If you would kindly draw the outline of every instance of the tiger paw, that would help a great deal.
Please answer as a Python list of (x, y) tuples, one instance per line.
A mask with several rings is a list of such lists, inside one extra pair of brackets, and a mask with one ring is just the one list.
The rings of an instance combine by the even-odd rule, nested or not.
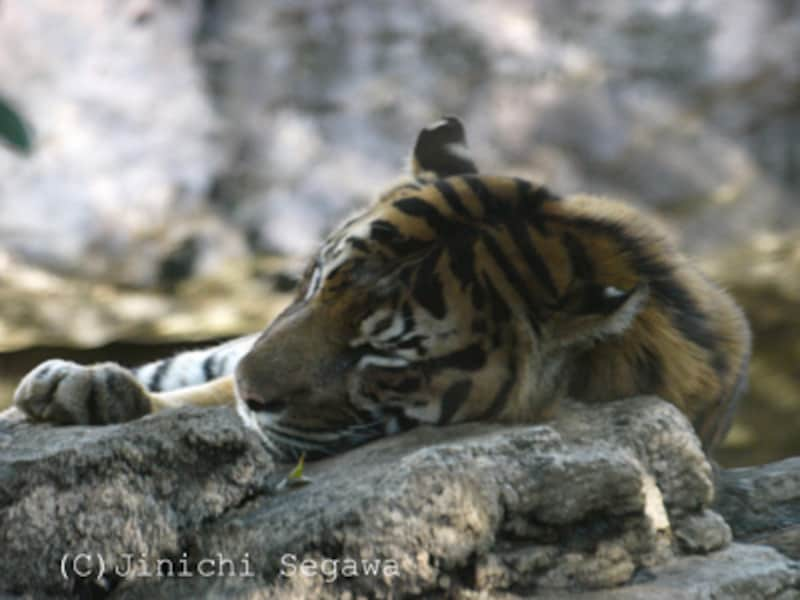
[(151, 411), (149, 395), (143, 386), (124, 368), (114, 363), (104, 363), (92, 366), (82, 366), (72, 362), (56, 359), (42, 363), (25, 376), (15, 391), (14, 404), (34, 420), (47, 421), (65, 425), (92, 425), (123, 422), (137, 418)]

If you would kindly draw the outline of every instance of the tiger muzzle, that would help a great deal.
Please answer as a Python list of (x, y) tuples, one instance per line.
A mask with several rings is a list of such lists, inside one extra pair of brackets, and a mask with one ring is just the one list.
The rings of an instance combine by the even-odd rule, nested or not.
[(281, 414), (289, 410), (311, 410), (330, 404), (330, 399), (346, 393), (345, 379), (346, 371), (338, 357), (346, 352), (346, 347), (340, 348), (330, 341), (331, 324), (317, 312), (306, 305), (279, 316), (262, 335), (238, 364), (235, 373), (237, 391), (240, 398), (251, 410), (262, 413)]

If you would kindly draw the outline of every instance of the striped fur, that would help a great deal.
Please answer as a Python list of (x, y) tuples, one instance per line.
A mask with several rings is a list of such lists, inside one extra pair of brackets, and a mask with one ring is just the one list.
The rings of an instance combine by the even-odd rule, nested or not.
[[(244, 401), (255, 410), (266, 407), (282, 423), (318, 429), (338, 428), (359, 418), (382, 420), (384, 414), (401, 415), (405, 425), (417, 422), (443, 424), (473, 420), (535, 422), (545, 418), (566, 395), (585, 402), (605, 402), (640, 394), (657, 394), (679, 407), (692, 421), (707, 449), (718, 443), (728, 429), (735, 402), (745, 384), (750, 342), (746, 319), (728, 295), (706, 279), (679, 252), (671, 238), (653, 218), (618, 202), (586, 196), (562, 198), (524, 179), (478, 174), (468, 155), (460, 122), (450, 119), (421, 134), (413, 164), (418, 180), (392, 188), (374, 205), (333, 233), (315, 256), (297, 301), (265, 331), (237, 367), (238, 387)], [(423, 143), (438, 146), (420, 153)]]
[[(536, 422), (547, 418), (562, 398), (569, 396), (588, 403), (605, 402), (640, 394), (656, 394), (678, 406), (691, 420), (708, 450), (720, 441), (728, 429), (736, 400), (745, 385), (750, 342), (746, 319), (728, 295), (706, 279), (681, 254), (668, 234), (652, 217), (614, 201), (587, 196), (559, 197), (544, 187), (520, 178), (478, 174), (459, 121), (450, 117), (421, 132), (412, 161), (414, 179), (391, 188), (376, 203), (332, 233), (312, 259), (295, 301), (258, 338), (246, 338), (209, 351), (189, 353), (133, 371), (138, 380), (153, 392), (177, 389), (234, 373), (238, 409), (244, 420), (262, 432), (277, 455), (287, 459), (306, 451), (311, 457), (329, 454), (420, 423), (444, 424), (467, 421)], [(183, 392), (180, 402), (201, 402), (201, 392)]]

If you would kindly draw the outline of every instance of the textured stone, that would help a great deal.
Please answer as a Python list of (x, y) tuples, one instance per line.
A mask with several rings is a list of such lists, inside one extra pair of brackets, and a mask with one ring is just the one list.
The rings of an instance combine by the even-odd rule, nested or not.
[[(614, 194), (666, 210), (679, 222), (691, 248), (700, 250), (737, 243), (755, 229), (798, 222), (793, 192), (800, 170), (795, 144), (800, 127), (795, 92), (800, 72), (792, 58), (800, 52), (797, 7), (787, 3), (758, 3), (728, 11), (722, 0), (684, 3), (620, 0), (611, 7), (557, 1), (479, 0), (454, 11), (445, 3), (428, 1), (351, 3), (304, 0), (204, 2), (107, 1), (67, 9), (58, 0), (33, 0), (6, 6), (0, 29), (6, 50), (0, 58), (4, 94), (16, 101), (38, 130), (36, 151), (29, 161), (0, 151), (2, 244), (37, 262), (81, 274), (145, 285), (158, 279), (157, 270), (188, 252), (213, 263), (241, 250), (209, 207), (224, 211), (260, 249), (309, 250), (328, 226), (396, 176), (418, 128), (445, 113), (458, 113), (467, 124), (480, 163), (488, 168), (532, 173), (563, 193), (579, 191)], [(215, 222), (210, 229), (196, 223), (198, 212)]]
[(673, 600), (677, 598), (697, 600), (775, 598), (789, 600), (800, 597), (800, 570), (797, 563), (789, 560), (771, 548), (736, 543), (706, 557), (692, 556), (682, 557), (668, 564), (640, 573), (633, 585), (624, 588), (580, 594), (549, 594), (545, 596), (549, 600), (565, 600), (576, 597), (582, 600)]
[(676, 538), (683, 549), (689, 553), (706, 553), (723, 548), (732, 542), (732, 534), (730, 528), (720, 515), (712, 511), (707, 510), (697, 514), (690, 514), (676, 520), (674, 524), (674, 531)]
[(272, 465), (254, 434), (244, 429), (232, 411), (209, 412), (189, 409), (177, 414), (163, 413), (121, 426), (56, 428), (0, 420), (0, 556), (5, 563), (0, 578), (0, 589), (12, 592), (28, 591), (64, 594), (74, 589), (75, 576), (65, 580), (61, 573), (63, 556), (85, 553), (90, 557), (78, 564), (78, 572), (89, 567), (96, 576), (102, 563), (107, 573), (126, 564), (126, 556), (148, 557), (147, 566), (152, 569), (156, 558), (180, 558), (186, 533), (257, 493)]
[(775, 547), (788, 556), (800, 561), (800, 456), (763, 466), (724, 470), (719, 477), (717, 498), (714, 508), (730, 522), (735, 538), (754, 543), (767, 544)]
[[(0, 577), (0, 591), (63, 594), (75, 589), (120, 599), (242, 596), (261, 598), (431, 596), (510, 598), (537, 590), (549, 597), (594, 589), (596, 598), (661, 598), (677, 589), (696, 590), (694, 597), (770, 597), (799, 591), (797, 567), (772, 549), (730, 544), (730, 529), (710, 507), (713, 491), (710, 468), (686, 419), (673, 407), (655, 398), (641, 397), (594, 408), (567, 403), (552, 423), (536, 426), (465, 425), (445, 428), (422, 427), (305, 467), (311, 483), (300, 487), (279, 485), (291, 466), (272, 465), (254, 435), (243, 428), (228, 408), (171, 411), (119, 426), (54, 428), (0, 419), (0, 559), (6, 567)], [(92, 561), (77, 564), (76, 573), (91, 565), (104, 587), (88, 577), (61, 578), (59, 562), (64, 553), (91, 552)], [(123, 578), (113, 573), (132, 558), (135, 570)]]
[(32, 156), (23, 158), (0, 149), (0, 247), (39, 265), (67, 274), (138, 286), (151, 286), (195, 272), (208, 272), (233, 257), (242, 257), (245, 251), (241, 236), (205, 209), (208, 192), (224, 155), (219, 146), (220, 125), (205, 94), (203, 73), (193, 59), (192, 40), (201, 13), (197, 2), (103, 1), (67, 5), (57, 0), (4, 3), (0, 29), (0, 76), (4, 93), (14, 100), (37, 132)]
[(611, 6), (560, 1), (478, 0), (454, 10), (448, 3), (427, 1), (351, 3), (288, 0), (265, 3), (258, 0), (236, 0), (217, 4), (206, 15), (203, 41), (200, 46), (231, 141), (241, 151), (221, 182), (232, 215), (261, 247), (306, 251), (330, 223), (396, 175), (420, 125), (454, 112), (464, 119), (478, 163), (487, 169), (531, 174), (563, 193), (586, 192), (616, 195), (666, 211), (677, 223), (693, 252), (739, 243), (756, 229), (798, 221), (794, 191), (800, 170), (795, 142), (800, 123), (796, 100), (800, 71), (790, 57), (800, 53), (797, 5), (758, 3), (732, 10), (721, 0), (686, 3), (619, 0)]

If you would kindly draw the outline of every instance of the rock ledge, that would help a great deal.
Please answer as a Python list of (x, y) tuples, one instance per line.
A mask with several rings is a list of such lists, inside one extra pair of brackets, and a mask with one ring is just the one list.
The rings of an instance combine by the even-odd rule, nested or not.
[[(242, 427), (231, 409), (181, 409), (118, 426), (58, 428), (0, 419), (0, 556), (4, 565), (0, 588), (8, 594), (59, 597), (76, 591), (95, 597), (125, 598), (266, 597), (418, 596), (511, 598), (535, 593), (558, 599), (581, 591), (590, 599), (674, 598), (678, 590), (688, 598), (792, 598), (800, 596), (800, 570), (797, 563), (769, 547), (732, 543), (731, 529), (713, 506), (712, 470), (686, 420), (675, 408), (655, 398), (639, 397), (600, 407), (566, 405), (554, 422), (538, 426), (466, 425), (442, 429), (422, 428), (307, 466), (310, 485), (277, 489), (289, 467), (272, 463), (255, 435)], [(782, 488), (783, 526), (790, 522), (800, 488), (793, 494)], [(747, 497), (734, 510), (746, 514)], [(722, 489), (736, 489), (734, 476)]]

